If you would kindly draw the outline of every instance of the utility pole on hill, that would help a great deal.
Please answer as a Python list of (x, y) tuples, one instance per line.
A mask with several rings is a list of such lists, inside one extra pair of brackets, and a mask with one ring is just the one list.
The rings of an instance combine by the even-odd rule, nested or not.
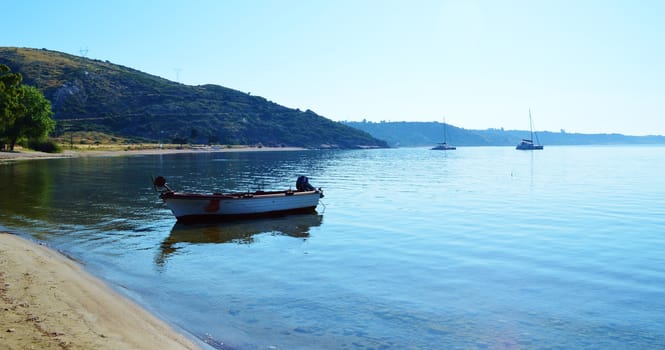
[(180, 72), (183, 70), (180, 68), (173, 68), (176, 74), (176, 82), (179, 83), (179, 78)]

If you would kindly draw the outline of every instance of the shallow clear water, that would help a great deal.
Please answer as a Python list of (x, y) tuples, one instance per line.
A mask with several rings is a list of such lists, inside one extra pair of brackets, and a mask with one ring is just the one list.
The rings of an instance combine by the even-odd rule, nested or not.
[[(4, 228), (37, 238), (82, 262), (88, 270), (171, 323), (218, 349), (426, 349), (621, 348), (660, 349), (665, 347), (665, 146), (605, 146), (601, 147), (547, 147), (544, 151), (524, 152), (508, 147), (461, 148), (446, 152), (418, 148), (380, 150), (217, 153), (27, 161), (0, 165), (0, 223)], [(326, 195), (316, 214), (221, 224), (179, 225), (151, 188), (150, 175), (164, 175), (173, 189), (209, 192), (254, 189), (257, 182), (267, 189), (295, 188), (295, 178), (305, 173), (315, 187), (323, 187)]]

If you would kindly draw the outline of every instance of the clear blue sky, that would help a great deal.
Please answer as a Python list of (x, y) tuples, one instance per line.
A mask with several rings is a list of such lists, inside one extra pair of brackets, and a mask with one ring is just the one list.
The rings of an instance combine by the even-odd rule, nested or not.
[(217, 84), (258, 95), (291, 108), (310, 109), (332, 120), (441, 121), (469, 129), (499, 128), (528, 130), (528, 112), (531, 107), (536, 130), (579, 132), (615, 132), (634, 135), (665, 134), (665, 1), (562, 0), (524, 1), (384, 1), (362, 0), (320, 1), (112, 0), (103, 1), (45, 0), (3, 1), (0, 46), (44, 48), (80, 55), (87, 49), (87, 57), (106, 60), (186, 84)]

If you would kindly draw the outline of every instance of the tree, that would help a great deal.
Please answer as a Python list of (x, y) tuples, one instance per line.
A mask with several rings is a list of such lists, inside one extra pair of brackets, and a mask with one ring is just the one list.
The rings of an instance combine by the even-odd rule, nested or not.
[(22, 75), (19, 73), (12, 73), (10, 68), (6, 65), (0, 63), (0, 121), (4, 122), (5, 118), (11, 116), (18, 107), (18, 89), (22, 81)]
[[(0, 140), (5, 135), (5, 131), (13, 124), (16, 118), (16, 115), (22, 113), (24, 108), (19, 104), (20, 85), (22, 81), (22, 77), (20, 73), (12, 73), (9, 67), (3, 64), (0, 64)], [(0, 143), (0, 147), (4, 144)]]
[(9, 149), (13, 150), (16, 143), (22, 138), (35, 139), (40, 139), (45, 137), (55, 128), (55, 122), (51, 117), (53, 113), (51, 109), (51, 104), (43, 95), (39, 90), (34, 87), (20, 84), (22, 80), (20, 73), (11, 73), (11, 70), (5, 65), (0, 65), (0, 139), (9, 144)]

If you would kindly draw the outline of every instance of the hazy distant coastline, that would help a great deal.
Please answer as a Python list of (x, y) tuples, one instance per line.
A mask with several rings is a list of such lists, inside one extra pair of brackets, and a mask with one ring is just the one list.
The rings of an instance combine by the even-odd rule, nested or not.
[[(392, 147), (405, 147), (428, 146), (442, 141), (444, 134), (444, 124), (437, 122), (364, 122), (343, 121), (342, 123), (365, 132), (378, 139), (384, 140)], [(557, 132), (537, 131), (536, 136), (543, 145), (600, 145), (623, 144), (665, 144), (665, 136), (661, 135), (639, 136), (632, 136), (615, 133), (611, 134), (592, 134), (570, 133), (563, 131)], [(509, 130), (497, 129), (473, 130), (460, 128), (447, 123), (445, 131), (448, 143), (460, 146), (509, 146), (516, 145), (523, 138), (529, 137), (529, 130)]]

